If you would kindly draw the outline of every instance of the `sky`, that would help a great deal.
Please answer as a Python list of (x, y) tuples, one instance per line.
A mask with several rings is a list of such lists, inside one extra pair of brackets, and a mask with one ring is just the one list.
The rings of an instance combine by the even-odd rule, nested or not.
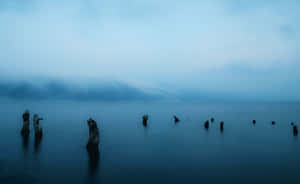
[(142, 93), (160, 94), (185, 100), (208, 99), (240, 99), (286, 101), (300, 101), (300, 71), (299, 53), (300, 45), (300, 2), (296, 0), (206, 0), (126, 0), (8, 0), (0, 2), (0, 89), (7, 91), (0, 94), (8, 94), (17, 86), (31, 84), (38, 85), (46, 83), (46, 87), (53, 80), (65, 84), (74, 84), (78, 87), (94, 88), (91, 86), (111, 84), (115, 85), (126, 86), (134, 91), (138, 90)]

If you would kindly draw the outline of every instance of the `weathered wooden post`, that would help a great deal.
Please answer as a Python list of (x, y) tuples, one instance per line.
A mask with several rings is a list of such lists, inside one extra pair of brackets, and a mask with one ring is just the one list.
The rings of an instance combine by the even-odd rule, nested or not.
[(297, 136), (298, 134), (298, 130), (297, 125), (294, 125), (293, 128), (293, 132), (294, 136)]
[(204, 126), (207, 130), (209, 127), (209, 121), (207, 121), (209, 120), (205, 121)]
[(97, 126), (96, 121), (91, 118), (87, 121), (89, 128), (89, 138), (88, 142), (86, 146), (89, 152), (90, 151), (98, 150), (99, 138), (99, 131)]
[(178, 117), (175, 115), (172, 117), (174, 118), (174, 122), (177, 123), (180, 121)]
[(24, 136), (28, 136), (30, 132), (29, 126), (30, 122), (30, 115), (29, 110), (27, 110), (23, 113), (22, 118), (23, 116), (23, 126), (21, 130), (21, 134)]
[(149, 117), (148, 115), (143, 115), (142, 120), (143, 118), (143, 126), (146, 127), (147, 127), (147, 124)]
[(87, 123), (89, 127), (89, 138), (88, 142), (86, 146), (89, 158), (90, 175), (91, 174), (92, 176), (97, 169), (99, 160), (99, 149), (98, 147), (100, 139), (99, 138), (99, 132), (98, 127), (96, 121), (91, 118), (88, 121), (87, 119)]
[(220, 123), (220, 129), (222, 133), (224, 129), (224, 122), (222, 120)]
[(41, 138), (42, 136), (42, 128), (40, 128), (39, 123), (40, 120), (43, 120), (43, 118), (39, 118), (37, 114), (34, 114), (33, 121), (34, 129), (35, 133), (35, 137), (37, 138)]

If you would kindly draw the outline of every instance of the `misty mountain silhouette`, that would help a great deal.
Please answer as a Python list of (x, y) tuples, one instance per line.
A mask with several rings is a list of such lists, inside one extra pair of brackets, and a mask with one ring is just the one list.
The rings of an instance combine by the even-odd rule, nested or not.
[(160, 97), (160, 95), (147, 93), (142, 90), (129, 85), (125, 83), (117, 82), (105, 83), (101, 83), (98, 85), (94, 85), (87, 87), (83, 87), (78, 85), (70, 87), (70, 86), (58, 81), (52, 81), (41, 85), (35, 85), (31, 83), (27, 82), (0, 82), (0, 97), (5, 97), (13, 99), (28, 99), (33, 100), (56, 99), (79, 100), (87, 100), (110, 101), (117, 101), (148, 100), (152, 100), (156, 99)]

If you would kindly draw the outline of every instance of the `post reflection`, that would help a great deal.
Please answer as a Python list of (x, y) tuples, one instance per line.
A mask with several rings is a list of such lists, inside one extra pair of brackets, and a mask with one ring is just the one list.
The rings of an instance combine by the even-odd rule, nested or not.
[(22, 146), (24, 154), (26, 154), (28, 152), (29, 140), (29, 134), (20, 135), (22, 136)]
[(87, 150), (89, 159), (88, 163), (89, 167), (89, 172), (90, 176), (96, 175), (94, 174), (97, 173), (98, 168), (99, 164), (100, 155), (99, 148), (97, 147), (93, 147), (95, 148), (91, 148)]
[(39, 153), (42, 140), (42, 136), (39, 136), (35, 135), (34, 146), (34, 151), (35, 153)]

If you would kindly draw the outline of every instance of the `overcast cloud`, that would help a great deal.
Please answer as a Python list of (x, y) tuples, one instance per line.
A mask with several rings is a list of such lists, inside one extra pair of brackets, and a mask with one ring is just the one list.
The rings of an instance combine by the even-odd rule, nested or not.
[(300, 100), (299, 73), (300, 13), (300, 2), (295, 0), (256, 0), (248, 1), (230, 0), (226, 1), (216, 0), (199, 1), (193, 0), (100, 0), (10, 0), (0, 2), (0, 75), (3, 81), (12, 83), (19, 81), (38, 83), (52, 79), (80, 84), (91, 85), (96, 81), (119, 81), (144, 91), (162, 91), (175, 95), (193, 94), (194, 99), (204, 97), (195, 95), (199, 93), (214, 94), (218, 97), (229, 94), (251, 99), (284, 100)]

